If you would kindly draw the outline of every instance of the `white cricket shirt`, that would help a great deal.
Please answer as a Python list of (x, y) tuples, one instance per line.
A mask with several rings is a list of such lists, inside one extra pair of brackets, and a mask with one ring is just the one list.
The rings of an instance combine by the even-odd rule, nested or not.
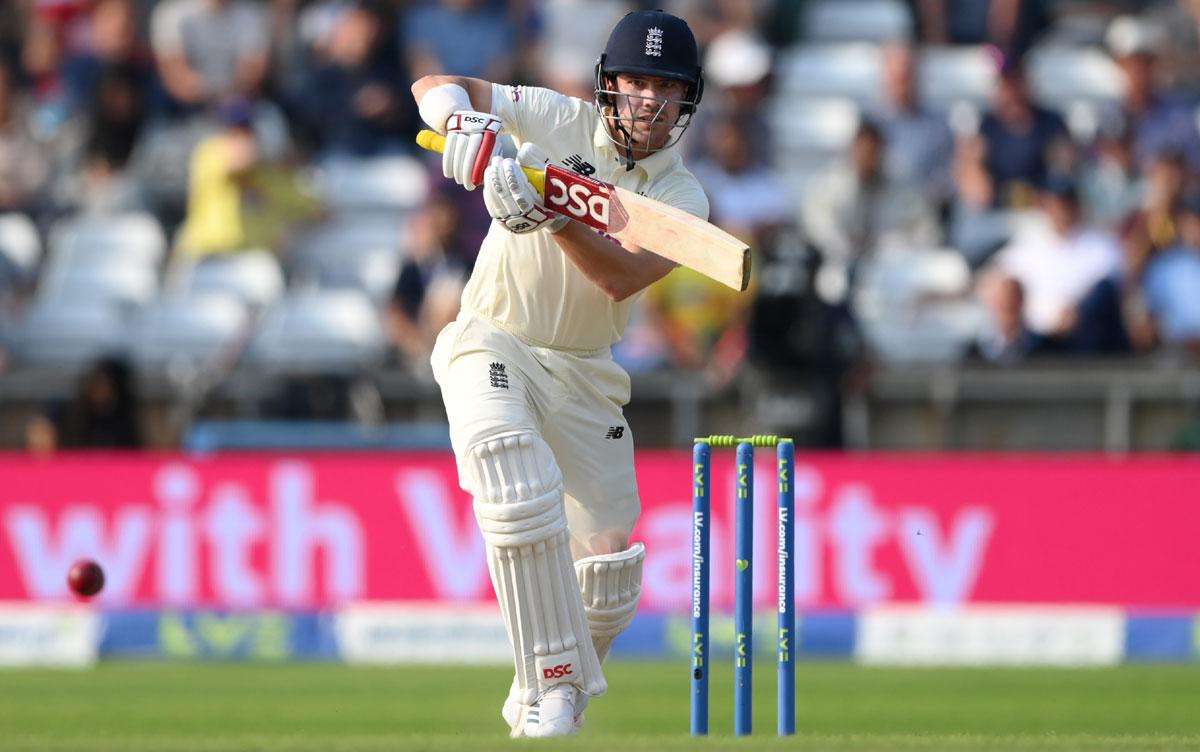
[[(473, 273), (463, 293), (463, 308), (489, 319), (532, 344), (570, 350), (599, 350), (621, 339), (636, 295), (618, 303), (612, 300), (571, 262), (547, 231), (515, 235), (494, 221), (480, 249)], [(517, 143), (532, 142), (543, 148), (552, 162), (582, 174), (640, 193), (702, 218), (708, 218), (708, 202), (697, 180), (685, 169), (675, 149), (668, 149), (636, 162), (633, 170), (626, 170), (593, 104), (543, 88), (492, 84), (493, 110)]]

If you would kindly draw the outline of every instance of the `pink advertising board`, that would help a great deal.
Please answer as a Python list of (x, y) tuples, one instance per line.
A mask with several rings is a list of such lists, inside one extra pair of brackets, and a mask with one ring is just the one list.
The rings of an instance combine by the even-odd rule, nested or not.
[[(73, 559), (87, 555), (103, 562), (109, 580), (101, 601), (112, 606), (168, 606), (321, 608), (355, 600), (432, 600), (475, 603), (491, 597), (483, 546), (472, 516), (470, 500), (458, 487), (452, 458), (445, 454), (231, 455), (206, 457), (131, 455), (67, 455), (45, 460), (0, 455), (0, 600), (55, 600), (67, 598), (64, 576)], [(847, 608), (898, 602), (950, 605), (967, 603), (1106, 604), (1146, 608), (1200, 606), (1200, 460), (1167, 457), (1115, 460), (1098, 457), (805, 456), (796, 459), (797, 598), (802, 607)], [(686, 453), (644, 452), (637, 456), (644, 512), (634, 537), (648, 544), (643, 606), (656, 611), (686, 611), (690, 592), (691, 457)], [(720, 607), (731, 602), (733, 477), (731, 455), (718, 452), (713, 471), (713, 600)], [(758, 466), (755, 584), (761, 606), (772, 604), (775, 555), (773, 461), (764, 452)]]

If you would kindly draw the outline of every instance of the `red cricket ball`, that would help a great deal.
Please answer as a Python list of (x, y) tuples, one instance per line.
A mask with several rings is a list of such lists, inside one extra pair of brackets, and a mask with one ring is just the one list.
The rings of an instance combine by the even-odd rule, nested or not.
[(91, 597), (99, 593), (104, 585), (104, 573), (102, 569), (96, 562), (89, 559), (82, 559), (75, 562), (70, 569), (67, 576), (69, 586), (73, 592), (80, 596)]

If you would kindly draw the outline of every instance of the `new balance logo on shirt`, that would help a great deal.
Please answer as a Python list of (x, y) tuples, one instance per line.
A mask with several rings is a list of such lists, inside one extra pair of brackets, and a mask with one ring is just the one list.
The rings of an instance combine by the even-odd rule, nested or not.
[(563, 163), (569, 167), (578, 174), (586, 176), (591, 176), (596, 172), (596, 168), (591, 164), (583, 159), (581, 155), (577, 154), (573, 154), (563, 160)]
[(625, 428), (624, 426), (614, 426), (609, 428), (605, 435), (605, 439), (619, 439), (623, 437)]

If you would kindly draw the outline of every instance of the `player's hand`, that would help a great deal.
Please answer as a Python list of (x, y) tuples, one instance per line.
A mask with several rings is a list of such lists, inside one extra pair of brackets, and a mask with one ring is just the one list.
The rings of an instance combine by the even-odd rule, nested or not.
[(469, 190), (473, 190), (482, 182), (484, 172), (493, 154), (502, 122), (499, 118), (487, 113), (464, 110), (453, 113), (446, 123), (446, 140), (443, 152), (443, 174)]
[(522, 171), (522, 166), (543, 170), (549, 160), (543, 151), (533, 143), (526, 143), (521, 146), (516, 159), (493, 157), (485, 172), (483, 183), (485, 204), (490, 215), (513, 233), (520, 234), (546, 229), (556, 232), (569, 221), (567, 217), (553, 213), (545, 208), (542, 197), (536, 190)]

